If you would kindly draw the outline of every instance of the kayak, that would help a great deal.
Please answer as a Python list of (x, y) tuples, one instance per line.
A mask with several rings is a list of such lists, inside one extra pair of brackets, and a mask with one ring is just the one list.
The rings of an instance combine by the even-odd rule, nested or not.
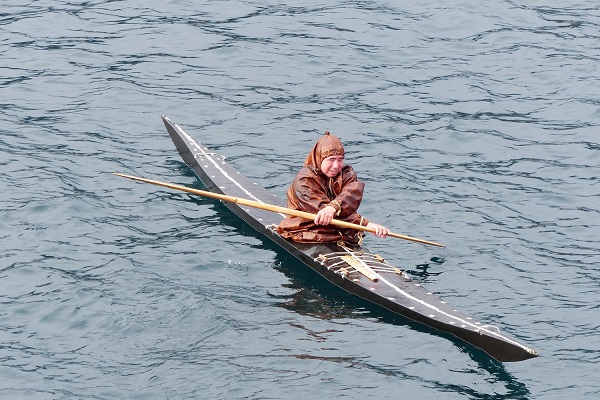
[[(498, 361), (507, 362), (521, 361), (539, 356), (537, 352), (493, 326), (478, 321), (464, 314), (413, 280), (405, 273), (365, 247), (343, 243), (298, 243), (286, 240), (278, 234), (276, 228), (285, 216), (284, 214), (251, 207), (234, 202), (222, 202), (245, 222), (285, 251), (335, 285), (369, 302), (376, 304), (405, 317), (453, 335), (465, 342), (480, 349)], [(285, 201), (242, 174), (226, 161), (224, 156), (212, 151), (188, 134), (179, 126), (163, 115), (162, 119), (177, 150), (185, 163), (195, 174), (209, 192), (256, 202), (286, 207)]]

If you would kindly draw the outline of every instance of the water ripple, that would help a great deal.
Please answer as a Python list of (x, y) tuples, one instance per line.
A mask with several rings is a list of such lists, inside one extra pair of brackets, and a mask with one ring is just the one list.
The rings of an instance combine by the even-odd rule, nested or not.
[[(221, 398), (360, 397), (397, 398), (398, 390), (423, 398), (594, 398), (600, 389), (596, 381), (598, 252), (600, 143), (597, 132), (600, 113), (597, 70), (600, 15), (594, 5), (574, 0), (555, 5), (520, 1), (443, 3), (429, 1), (406, 5), (362, 1), (290, 3), (242, 2), (36, 1), (9, 0), (0, 14), (1, 49), (0, 206), (0, 282), (0, 396), (14, 398)], [(123, 181), (109, 172), (128, 172), (198, 187), (161, 125), (160, 114), (166, 114), (280, 198), (314, 140), (327, 129), (343, 138), (348, 158), (368, 187), (360, 212), (396, 231), (446, 243), (446, 250), (368, 238), (368, 246), (461, 309), (497, 325), (541, 350), (542, 357), (523, 364), (501, 365), (457, 341), (372, 307), (325, 283), (242, 224), (221, 203)]]

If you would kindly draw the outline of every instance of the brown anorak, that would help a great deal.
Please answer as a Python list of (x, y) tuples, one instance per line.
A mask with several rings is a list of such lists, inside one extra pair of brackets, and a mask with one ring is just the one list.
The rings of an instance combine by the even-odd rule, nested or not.
[[(344, 149), (340, 140), (327, 132), (315, 145), (306, 160), (303, 167), (297, 174), (287, 192), (288, 208), (294, 209), (315, 214), (320, 210), (329, 205), (333, 206), (337, 211), (335, 218), (347, 222), (367, 226), (368, 221), (357, 213), (358, 208), (361, 202), (365, 184), (358, 180), (356, 173), (351, 166), (345, 165), (340, 173), (332, 178), (327, 177), (321, 170), (321, 164), (324, 159), (333, 155), (344, 155)], [(358, 243), (361, 237), (358, 230), (340, 228), (333, 225), (316, 225), (314, 221), (288, 215), (279, 225), (277, 230), (280, 235), (287, 239), (298, 242), (336, 242), (341, 240), (352, 243)]]

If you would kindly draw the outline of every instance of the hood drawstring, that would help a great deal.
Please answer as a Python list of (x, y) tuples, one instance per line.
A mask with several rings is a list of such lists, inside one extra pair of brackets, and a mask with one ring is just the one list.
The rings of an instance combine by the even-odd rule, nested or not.
[(328, 181), (327, 190), (327, 194), (330, 200), (332, 200), (336, 198), (335, 192), (333, 187), (334, 181), (332, 177), (329, 177)]

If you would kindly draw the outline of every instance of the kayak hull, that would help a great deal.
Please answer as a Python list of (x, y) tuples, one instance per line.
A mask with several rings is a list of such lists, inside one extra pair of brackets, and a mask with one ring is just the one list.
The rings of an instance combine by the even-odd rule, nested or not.
[[(482, 350), (492, 357), (503, 362), (521, 361), (538, 356), (537, 352), (504, 333), (497, 328), (475, 320), (457, 310), (376, 254), (363, 247), (339, 243), (297, 243), (286, 240), (277, 233), (275, 228), (285, 216), (281, 214), (250, 207), (231, 202), (222, 203), (258, 232), (268, 238), (285, 251), (335, 285), (361, 298), (385, 308), (395, 313), (451, 334)], [(165, 116), (161, 116), (166, 128), (181, 157), (207, 189), (212, 192), (286, 207), (286, 202), (239, 172), (226, 161), (225, 157), (210, 150)]]

